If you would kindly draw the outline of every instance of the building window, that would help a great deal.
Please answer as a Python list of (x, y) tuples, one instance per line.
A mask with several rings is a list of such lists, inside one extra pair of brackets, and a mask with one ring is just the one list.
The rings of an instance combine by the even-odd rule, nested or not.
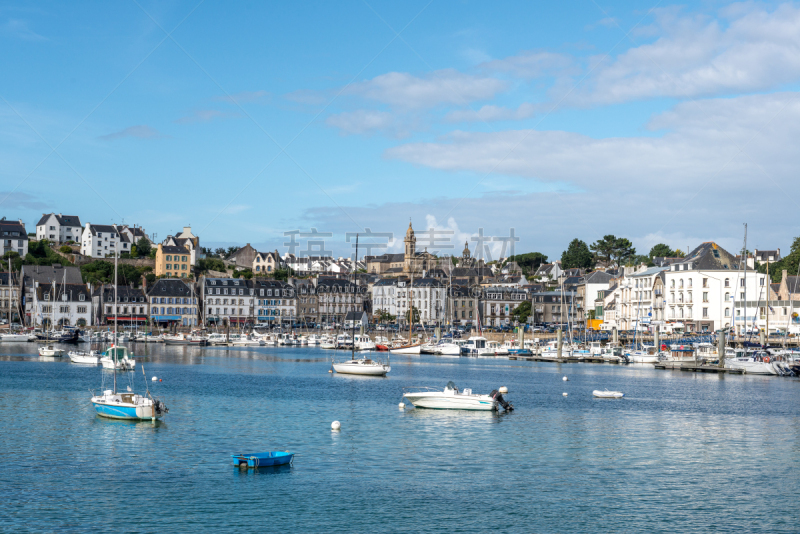
[(167, 255), (166, 257), (166, 261), (172, 261), (172, 257), (171, 255)]
[(702, 287), (707, 288), (708, 286), (708, 278), (703, 278), (702, 281)]
[(730, 280), (729, 278), (725, 278), (724, 281), (724, 286), (726, 287), (730, 287)]
[(702, 314), (703, 318), (708, 318), (708, 309), (709, 308), (705, 307), (703, 308), (702, 309)]
[(708, 302), (708, 292), (703, 292), (703, 302)]

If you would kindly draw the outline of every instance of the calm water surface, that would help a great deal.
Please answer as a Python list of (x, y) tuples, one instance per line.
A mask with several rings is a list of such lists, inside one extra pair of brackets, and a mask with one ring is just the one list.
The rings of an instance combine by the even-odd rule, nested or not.
[[(111, 421), (96, 417), (88, 396), (112, 375), (98, 368), (38, 359), (35, 344), (0, 344), (0, 527), (3, 531), (236, 532), (794, 532), (800, 531), (798, 464), (800, 380), (770, 377), (705, 375), (632, 366), (519, 362), (510, 360), (395, 356), (387, 379), (329, 375), (331, 352), (304, 348), (218, 348), (134, 346), (148, 373), (164, 380), (147, 384), (171, 409), (166, 421), (155, 424)], [(506, 385), (516, 409), (511, 415), (399, 409), (403, 386), (443, 386), (448, 380), (482, 393)], [(242, 471), (231, 465), (231, 453), (286, 449), (297, 453), (293, 467)], [(606, 387), (626, 392), (623, 400), (592, 399), (591, 390)], [(137, 393), (145, 389), (140, 369), (119, 379), (123, 390), (133, 375)], [(340, 433), (329, 430), (334, 419), (343, 423)]]

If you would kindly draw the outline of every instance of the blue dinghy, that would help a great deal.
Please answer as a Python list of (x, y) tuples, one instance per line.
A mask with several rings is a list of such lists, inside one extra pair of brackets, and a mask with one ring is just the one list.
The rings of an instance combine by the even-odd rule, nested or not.
[(294, 453), (275, 451), (270, 452), (252, 453), (232, 455), (234, 465), (243, 467), (246, 466), (252, 468), (274, 466), (289, 464), (293, 461)]

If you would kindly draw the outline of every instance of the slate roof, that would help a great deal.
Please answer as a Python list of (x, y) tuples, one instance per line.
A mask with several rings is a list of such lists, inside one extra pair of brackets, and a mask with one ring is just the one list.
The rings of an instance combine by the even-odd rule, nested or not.
[[(56, 302), (61, 302), (64, 294), (67, 294), (67, 302), (80, 302), (79, 296), (84, 295), (84, 301), (88, 301), (90, 298), (88, 287), (82, 284), (61, 284), (57, 283), (55, 288)], [(36, 290), (37, 300), (42, 301), (45, 293), (51, 293), (53, 289), (53, 285), (40, 285)], [(53, 297), (51, 294), (49, 301), (53, 301)]]
[(180, 279), (159, 279), (148, 291), (148, 296), (186, 297), (192, 296), (192, 292), (189, 286)]
[(23, 281), (25, 286), (29, 287), (33, 285), (33, 282), (39, 282), (40, 285), (45, 284), (50, 284), (54, 281), (59, 284), (65, 281), (68, 284), (78, 284), (82, 283), (82, 278), (79, 267), (64, 267), (59, 264), (55, 264), (51, 266), (27, 265), (22, 266)]
[(10, 238), (20, 240), (29, 240), (24, 226), (25, 225), (18, 221), (13, 221), (2, 219), (4, 220), (0, 220), (0, 237), (6, 239)]
[(366, 314), (366, 312), (362, 311), (351, 311), (346, 314), (344, 321), (361, 321)]
[(788, 291), (793, 294), (800, 293), (800, 276), (786, 276), (786, 280)]
[(596, 271), (584, 277), (584, 282), (587, 284), (606, 284), (610, 282), (614, 277), (606, 272), (600, 271)]
[(163, 246), (163, 244), (161, 248), (163, 253), (176, 254), (189, 254), (189, 250), (184, 247), (180, 246)]
[[(126, 297), (131, 302), (139, 302), (139, 299), (145, 297), (144, 289), (140, 288), (133, 288), (129, 286), (119, 286), (117, 289), (118, 302), (124, 302)], [(113, 302), (114, 292), (114, 288), (113, 284), (107, 284), (103, 286), (96, 288), (93, 293), (93, 296), (99, 296), (103, 302), (108, 302), (110, 297)], [(133, 297), (137, 300), (132, 301)]]
[(78, 216), (68, 215), (64, 215), (51, 213), (49, 214), (43, 214), (39, 221), (36, 225), (37, 227), (46, 224), (50, 217), (53, 215), (61, 226), (82, 227), (82, 225)]
[(686, 256), (679, 264), (686, 264), (691, 263), (694, 270), (735, 270), (739, 268), (739, 263), (734, 256), (713, 242), (705, 242), (698, 246)]

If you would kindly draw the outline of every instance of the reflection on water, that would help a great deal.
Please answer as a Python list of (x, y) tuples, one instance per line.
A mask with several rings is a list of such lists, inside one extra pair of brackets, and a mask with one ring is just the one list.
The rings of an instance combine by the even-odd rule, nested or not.
[[(39, 361), (35, 344), (0, 344), (0, 518), (9, 531), (65, 531), (114, 530), (150, 532), (290, 531), (305, 532), (486, 532), (492, 530), (519, 532), (795, 531), (800, 419), (796, 415), (800, 380), (657, 371), (645, 366), (570, 365), (503, 360), (393, 355), (391, 373), (385, 378), (330, 375), (330, 352), (312, 348), (249, 347), (233, 348), (133, 345), (148, 374), (164, 380), (146, 385), (171, 408), (164, 422), (131, 422), (98, 418), (89, 400), (90, 390), (110, 382), (98, 366)], [(427, 386), (440, 389), (450, 380), (481, 394), (507, 385), (514, 413), (397, 409), (405, 386)], [(289, 450), (296, 453), (294, 465), (244, 470), (231, 465), (231, 454), (241, 451)], [(119, 387), (145, 391), (140, 368), (134, 373), (118, 373)], [(592, 389), (621, 389), (627, 396), (619, 400), (594, 400)], [(329, 428), (335, 419), (343, 425), (337, 433)], [(766, 505), (757, 495), (770, 495)]]

